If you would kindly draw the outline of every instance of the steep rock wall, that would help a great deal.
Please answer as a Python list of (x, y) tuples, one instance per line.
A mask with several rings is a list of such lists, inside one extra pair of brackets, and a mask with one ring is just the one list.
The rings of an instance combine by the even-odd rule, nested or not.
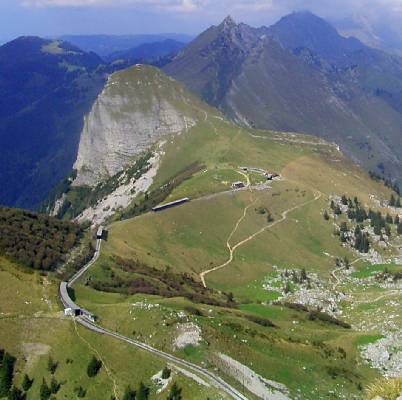
[(183, 88), (177, 83), (156, 69), (148, 66), (138, 65), (127, 70), (112, 75), (87, 116), (81, 137), (78, 154), (74, 167), (78, 171), (74, 186), (88, 185), (93, 186), (103, 179), (116, 174), (138, 154), (148, 149), (163, 137), (170, 134), (178, 134), (196, 124), (191, 115), (191, 109), (187, 106), (188, 102)]

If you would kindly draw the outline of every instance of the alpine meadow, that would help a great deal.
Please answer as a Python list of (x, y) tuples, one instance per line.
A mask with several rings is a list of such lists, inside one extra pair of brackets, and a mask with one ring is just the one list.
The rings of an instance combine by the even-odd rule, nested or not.
[[(135, 2), (81, 1), (31, 1), (11, 3), (5, 1), (2, 32), (17, 36), (5, 16), (27, 22), (23, 34), (0, 46), (0, 285), (0, 400), (47, 400), (76, 399), (105, 400), (311, 400), (324, 399), (400, 400), (402, 396), (402, 202), (402, 61), (395, 18), (401, 15), (394, 3), (334, 2), (337, 8), (300, 1), (176, 1)], [(388, 22), (388, 31), (374, 16)], [(235, 16), (223, 18), (228, 9)]]

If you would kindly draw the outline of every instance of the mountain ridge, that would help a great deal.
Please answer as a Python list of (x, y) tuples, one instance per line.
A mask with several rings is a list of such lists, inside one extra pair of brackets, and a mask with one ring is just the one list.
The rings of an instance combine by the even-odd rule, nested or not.
[[(330, 24), (310, 13), (294, 13), (282, 19), (271, 27), (252, 28), (244, 24), (237, 24), (232, 21), (209, 28), (182, 50), (172, 62), (163, 68), (166, 73), (184, 83), (186, 87), (209, 103), (219, 108), (233, 120), (246, 126), (314, 134), (338, 143), (348, 155), (368, 169), (392, 178), (402, 181), (400, 152), (395, 150), (402, 147), (400, 133), (402, 118), (400, 106), (402, 67), (401, 60), (377, 50), (368, 48), (356, 39), (342, 38)], [(379, 67), (387, 71), (384, 79), (377, 73)], [(332, 54), (328, 42), (336, 45)], [(353, 54), (352, 63), (348, 61)]]
[(92, 103), (103, 86), (106, 72), (102, 67), (103, 61), (94, 53), (86, 53), (72, 45), (62, 42), (43, 39), (36, 37), (22, 37), (0, 47), (0, 142), (2, 150), (0, 165), (2, 172), (0, 179), (0, 202), (5, 204), (31, 208), (41, 203), (55, 184), (70, 172), (75, 158), (84, 115), (88, 112)]

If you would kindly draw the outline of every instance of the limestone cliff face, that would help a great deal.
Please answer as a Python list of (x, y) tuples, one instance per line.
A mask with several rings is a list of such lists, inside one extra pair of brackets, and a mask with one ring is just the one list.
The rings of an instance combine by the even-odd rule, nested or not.
[(138, 154), (149, 148), (167, 135), (180, 133), (194, 125), (196, 121), (192, 118), (185, 92), (179, 84), (166, 76), (154, 67), (138, 65), (127, 70), (112, 75), (96, 101), (90, 113), (86, 116), (83, 130), (80, 141), (78, 155), (74, 167), (78, 171), (74, 186), (85, 185), (94, 186), (104, 178), (115, 175)]

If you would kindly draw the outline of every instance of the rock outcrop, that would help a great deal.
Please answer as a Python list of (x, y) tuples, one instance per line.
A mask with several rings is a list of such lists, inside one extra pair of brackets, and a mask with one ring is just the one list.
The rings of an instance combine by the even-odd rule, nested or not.
[(86, 118), (79, 146), (78, 155), (74, 167), (77, 171), (77, 179), (73, 182), (75, 186), (89, 185), (94, 186), (102, 180), (114, 175), (122, 170), (135, 156), (148, 149), (168, 134), (179, 134), (197, 123), (191, 113), (191, 109), (187, 107), (189, 100), (181, 85), (166, 76), (156, 68), (141, 65), (137, 65), (129, 69), (113, 74), (109, 79), (103, 91), (98, 97), (89, 114)]

